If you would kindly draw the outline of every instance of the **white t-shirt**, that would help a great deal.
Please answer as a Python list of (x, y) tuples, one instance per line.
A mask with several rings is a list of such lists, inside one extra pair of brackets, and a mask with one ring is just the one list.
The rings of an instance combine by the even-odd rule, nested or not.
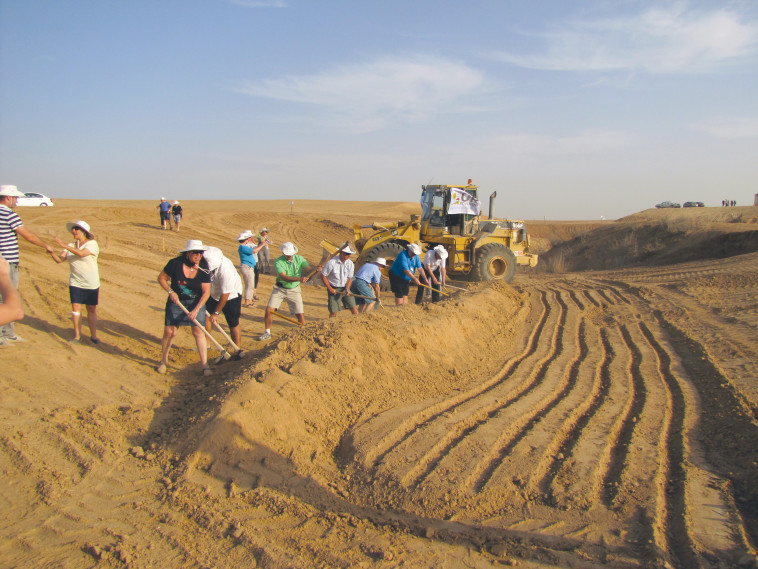
[(229, 293), (228, 301), (242, 295), (242, 281), (232, 261), (226, 257), (223, 257), (220, 266), (211, 276), (211, 297), (218, 302), (223, 294)]
[(83, 243), (77, 247), (76, 243), (69, 243), (68, 246), (82, 250), (86, 249), (92, 254), (82, 257), (80, 257), (66, 250), (66, 255), (70, 265), (70, 274), (69, 285), (79, 288), (91, 290), (98, 289), (100, 286), (99, 273), (97, 261), (100, 252), (98, 243), (94, 240), (90, 240)]
[(439, 268), (443, 265), (443, 261), (437, 254), (434, 250), (426, 251), (426, 253), (422, 264), (432, 272)]

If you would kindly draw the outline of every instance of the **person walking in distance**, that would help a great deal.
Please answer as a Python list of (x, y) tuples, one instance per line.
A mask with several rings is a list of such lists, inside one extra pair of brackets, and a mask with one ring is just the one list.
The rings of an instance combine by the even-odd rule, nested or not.
[[(448, 255), (447, 251), (443, 245), (438, 245), (426, 252), (422, 265), (422, 269), (427, 277), (428, 281), (431, 281), (432, 293), (432, 302), (438, 302), (440, 298), (440, 291), (446, 282), (446, 268), (445, 266)], [(421, 304), (426, 289), (420, 286), (418, 286), (415, 302), (417, 304)]]
[[(18, 290), (20, 256), (19, 258), (18, 236), (22, 237), (28, 242), (45, 249), (50, 254), (54, 249), (25, 227), (18, 214), (14, 210), (17, 202), (17, 198), (26, 196), (14, 185), (0, 185), (0, 254), (7, 262), (9, 266), (9, 277), (14, 287)], [(23, 341), (21, 337), (16, 334), (13, 321), (0, 325), (0, 346), (7, 345), (13, 342)], [(0, 296), (0, 301), (4, 300)]]
[(183, 209), (179, 201), (174, 201), (171, 209), (171, 213), (176, 231), (179, 232), (180, 230), (180, 224), (182, 220), (183, 214)]
[(165, 197), (160, 197), (160, 203), (156, 207), (159, 211), (161, 223), (161, 228), (164, 230), (170, 230), (170, 216), (171, 204), (167, 201)]
[(328, 291), (328, 307), (330, 318), (334, 317), (341, 309), (340, 303), (345, 308), (350, 310), (352, 314), (357, 314), (356, 299), (351, 295), (350, 290), (354, 273), (354, 264), (350, 259), (350, 255), (356, 253), (347, 245), (339, 251), (337, 256), (330, 259), (324, 266), (321, 272), (321, 278)]
[[(258, 339), (262, 341), (272, 338), (270, 332), (273, 320), (273, 313), (285, 299), (288, 304), (290, 312), (295, 315), (300, 325), (305, 324), (304, 311), (300, 284), (309, 281), (309, 276), (302, 276), (303, 271), (309, 266), (305, 258), (297, 254), (298, 250), (292, 242), (285, 242), (281, 247), (282, 255), (275, 260), (274, 265), (277, 275), (275, 283), (267, 305), (264, 318), (265, 332)], [(323, 267), (319, 266), (315, 270), (319, 270)]]
[(66, 244), (60, 238), (55, 237), (56, 243), (64, 248), (59, 255), (52, 252), (51, 256), (56, 263), (61, 263), (68, 260), (70, 265), (69, 293), (72, 309), (72, 318), (74, 330), (74, 338), (69, 342), (80, 343), (82, 324), (81, 312), (84, 305), (87, 309), (87, 318), (92, 343), (99, 345), (100, 341), (97, 336), (97, 308), (99, 301), (99, 292), (100, 284), (97, 260), (100, 252), (98, 244), (90, 230), (90, 226), (84, 221), (80, 220), (66, 225), (67, 230), (72, 234), (75, 242)]

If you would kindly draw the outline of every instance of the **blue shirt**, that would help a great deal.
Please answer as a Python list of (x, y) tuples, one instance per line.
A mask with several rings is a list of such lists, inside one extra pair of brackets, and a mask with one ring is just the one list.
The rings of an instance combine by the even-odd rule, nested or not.
[(245, 245), (241, 245), (238, 247), (238, 251), (241, 263), (250, 266), (251, 268), (255, 268), (257, 261), (256, 256), (253, 252), (253, 248)]
[(414, 255), (412, 259), (409, 255), (407, 251), (403, 250), (395, 259), (390, 270), (397, 275), (402, 277), (407, 281), (411, 280), (404, 270), (408, 270), (413, 274), (418, 267), (419, 270), (422, 266), (421, 261), (418, 255)]
[(380, 283), (381, 279), (381, 272), (379, 266), (372, 262), (368, 262), (361, 266), (355, 274), (355, 278), (363, 280), (368, 283)]

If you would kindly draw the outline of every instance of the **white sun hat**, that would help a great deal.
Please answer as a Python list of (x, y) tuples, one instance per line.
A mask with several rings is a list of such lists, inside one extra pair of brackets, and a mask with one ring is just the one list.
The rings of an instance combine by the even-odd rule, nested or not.
[(448, 255), (448, 253), (446, 249), (442, 245), (438, 245), (434, 247), (434, 250), (439, 258), (443, 261), (447, 259)]
[(282, 244), (281, 249), (282, 253), (286, 256), (297, 254), (298, 250), (296, 246), (291, 242), (286, 242)]
[(254, 236), (251, 230), (245, 230), (235, 239), (238, 241), (244, 241)]
[(407, 247), (409, 251), (411, 251), (416, 255), (420, 255), (421, 251), (421, 247), (418, 244), (414, 243), (409, 243)]
[(184, 249), (180, 249), (179, 252), (196, 251), (206, 251), (208, 248), (204, 246), (201, 240), (190, 239), (188, 240)]
[(91, 231), (90, 225), (86, 222), (82, 220), (77, 220), (79, 221), (70, 222), (66, 224), (66, 228), (69, 233), (75, 227), (80, 227), (86, 234), (89, 239), (93, 238)]
[(203, 255), (203, 257), (208, 264), (209, 271), (214, 271), (220, 266), (223, 259), (223, 253), (219, 248), (210, 246), (212, 247), (207, 247)]
[(17, 197), (25, 197), (25, 194), (18, 190), (17, 186), (13, 185), (0, 185), (0, 197), (4, 196)]
[(357, 253), (355, 251), (351, 249), (350, 245), (347, 245), (341, 249), (339, 251), (347, 254), (353, 254)]
[(386, 266), (386, 259), (381, 257), (378, 257), (374, 262), (379, 265), (387, 267)]

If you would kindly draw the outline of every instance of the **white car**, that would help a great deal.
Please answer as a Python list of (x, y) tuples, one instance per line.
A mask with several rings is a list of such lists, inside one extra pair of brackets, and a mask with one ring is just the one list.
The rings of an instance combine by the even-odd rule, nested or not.
[(24, 197), (17, 198), (17, 206), (53, 206), (52, 199), (42, 194), (38, 193), (31, 192), (27, 192)]

